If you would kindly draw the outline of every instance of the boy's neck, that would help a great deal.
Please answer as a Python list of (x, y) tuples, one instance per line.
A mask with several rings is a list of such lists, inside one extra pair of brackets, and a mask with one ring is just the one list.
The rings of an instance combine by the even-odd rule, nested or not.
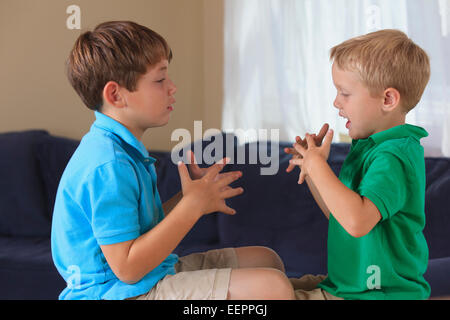
[(126, 124), (117, 120), (115, 120), (119, 122), (129, 130), (139, 142), (142, 138), (144, 133), (144, 130), (139, 129), (135, 128), (132, 128)]
[(388, 121), (384, 122), (374, 133), (374, 134), (380, 132), (385, 131), (392, 128), (397, 126), (404, 125), (406, 122), (406, 114), (404, 114), (402, 113), (401, 115), (394, 117)]
[(141, 129), (138, 127), (131, 125), (124, 119), (117, 114), (116, 113), (105, 110), (100, 112), (118, 122), (129, 130), (138, 141), (141, 141), (142, 138), (145, 131), (146, 130)]

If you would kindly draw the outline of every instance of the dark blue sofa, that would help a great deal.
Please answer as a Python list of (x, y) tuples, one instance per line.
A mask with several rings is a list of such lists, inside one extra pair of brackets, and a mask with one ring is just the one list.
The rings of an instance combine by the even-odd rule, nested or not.
[[(0, 299), (56, 299), (65, 284), (53, 265), (50, 248), (51, 215), (59, 179), (79, 141), (53, 136), (43, 130), (0, 133)], [(306, 185), (297, 185), (298, 171), (290, 174), (285, 173), (289, 158), (282, 150), (291, 143), (281, 143), (278, 149), (269, 151), (279, 153), (279, 170), (277, 175), (260, 175), (261, 164), (235, 164), (238, 152), (234, 152), (234, 163), (227, 166), (224, 171), (243, 170), (243, 177), (234, 184), (244, 187), (244, 195), (229, 200), (228, 204), (237, 210), (237, 215), (212, 214), (202, 218), (175, 250), (177, 254), (183, 255), (198, 251), (231, 246), (262, 245), (274, 249), (284, 261), (288, 276), (297, 277), (307, 273), (320, 274), (326, 273), (327, 267), (326, 242), (327, 238), (327, 221), (314, 201)], [(426, 204), (427, 220), (425, 234), (429, 246), (430, 258), (428, 269), (425, 276), (432, 288), (432, 297), (450, 296), (450, 158), (426, 158), (427, 179)], [(181, 189), (177, 169), (167, 152), (150, 152), (157, 160), (158, 186), (162, 200), (167, 200)], [(337, 175), (349, 149), (348, 144), (333, 144), (329, 160), (330, 164)], [(249, 163), (248, 153), (258, 147), (257, 143), (244, 145), (246, 163)], [(199, 141), (199, 146), (205, 147), (208, 142)], [(224, 146), (223, 154), (228, 155), (230, 151)]]

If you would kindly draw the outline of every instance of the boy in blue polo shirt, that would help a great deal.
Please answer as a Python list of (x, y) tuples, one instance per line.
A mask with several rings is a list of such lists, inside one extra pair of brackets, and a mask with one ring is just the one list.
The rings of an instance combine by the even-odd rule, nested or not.
[(338, 91), (333, 105), (339, 110), (339, 115), (347, 119), (346, 127), (352, 140), (351, 149), (337, 178), (327, 163), (333, 134), (330, 129), (321, 145), (322, 135), (318, 140), (307, 134), (306, 141), (298, 139), (290, 153), (297, 152), (291, 162), (290, 172), (294, 164), (301, 167), (299, 183), (306, 181), (316, 201), (329, 221), (328, 238), (328, 276), (308, 276), (292, 280), (298, 299), (428, 299), (431, 290), (423, 276), (428, 265), (428, 248), (423, 232), (425, 224), (425, 169), (424, 152), (419, 140), (429, 134), (422, 128), (405, 124), (406, 114), (417, 105), (429, 80), (430, 74), (429, 58), (426, 53), (402, 32), (397, 30), (382, 30), (351, 39), (335, 47), (331, 51), (333, 81)]
[(176, 87), (168, 75), (168, 67), (172, 56), (170, 48), (162, 37), (146, 27), (127, 21), (113, 21), (101, 24), (92, 31), (85, 32), (78, 38), (70, 54), (67, 65), (68, 78), (86, 106), (95, 112), (96, 120), (69, 161), (60, 181), (54, 206), (51, 240), (54, 263), (67, 284), (59, 299), (294, 299), (293, 287), (285, 275), (282, 261), (274, 251), (263, 247), (226, 248), (179, 257), (172, 252), (201, 216), (218, 211), (234, 215), (234, 210), (226, 205), (225, 199), (241, 194), (242, 188), (232, 188), (227, 185), (241, 177), (241, 172), (220, 173), (226, 162), (216, 164), (204, 170), (193, 164), (189, 171), (183, 162), (178, 164), (182, 191), (162, 205), (156, 185), (155, 159), (151, 158), (140, 140), (146, 129), (166, 125), (175, 102)]

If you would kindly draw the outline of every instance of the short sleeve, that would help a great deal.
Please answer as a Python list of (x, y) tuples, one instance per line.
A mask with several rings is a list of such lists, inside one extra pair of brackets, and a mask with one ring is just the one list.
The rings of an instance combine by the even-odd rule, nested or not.
[(132, 165), (124, 161), (111, 161), (97, 168), (90, 175), (87, 181), (86, 186), (87, 195), (83, 205), (86, 213), (91, 220), (91, 224), (94, 236), (100, 245), (105, 245), (117, 243), (135, 239), (140, 236), (139, 213), (139, 187), (136, 173)]
[(372, 201), (378, 209), (382, 217), (382, 221), (390, 218), (404, 207), (407, 197), (407, 185), (408, 181), (407, 176), (408, 171), (404, 160), (392, 152), (379, 152), (372, 161), (369, 166), (362, 179), (358, 189), (358, 193)]

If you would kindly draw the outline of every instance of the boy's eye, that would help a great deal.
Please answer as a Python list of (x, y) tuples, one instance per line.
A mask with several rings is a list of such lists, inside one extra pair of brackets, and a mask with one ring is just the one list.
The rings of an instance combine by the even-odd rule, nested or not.
[(161, 83), (166, 79), (164, 78), (160, 80), (158, 80), (155, 82)]

